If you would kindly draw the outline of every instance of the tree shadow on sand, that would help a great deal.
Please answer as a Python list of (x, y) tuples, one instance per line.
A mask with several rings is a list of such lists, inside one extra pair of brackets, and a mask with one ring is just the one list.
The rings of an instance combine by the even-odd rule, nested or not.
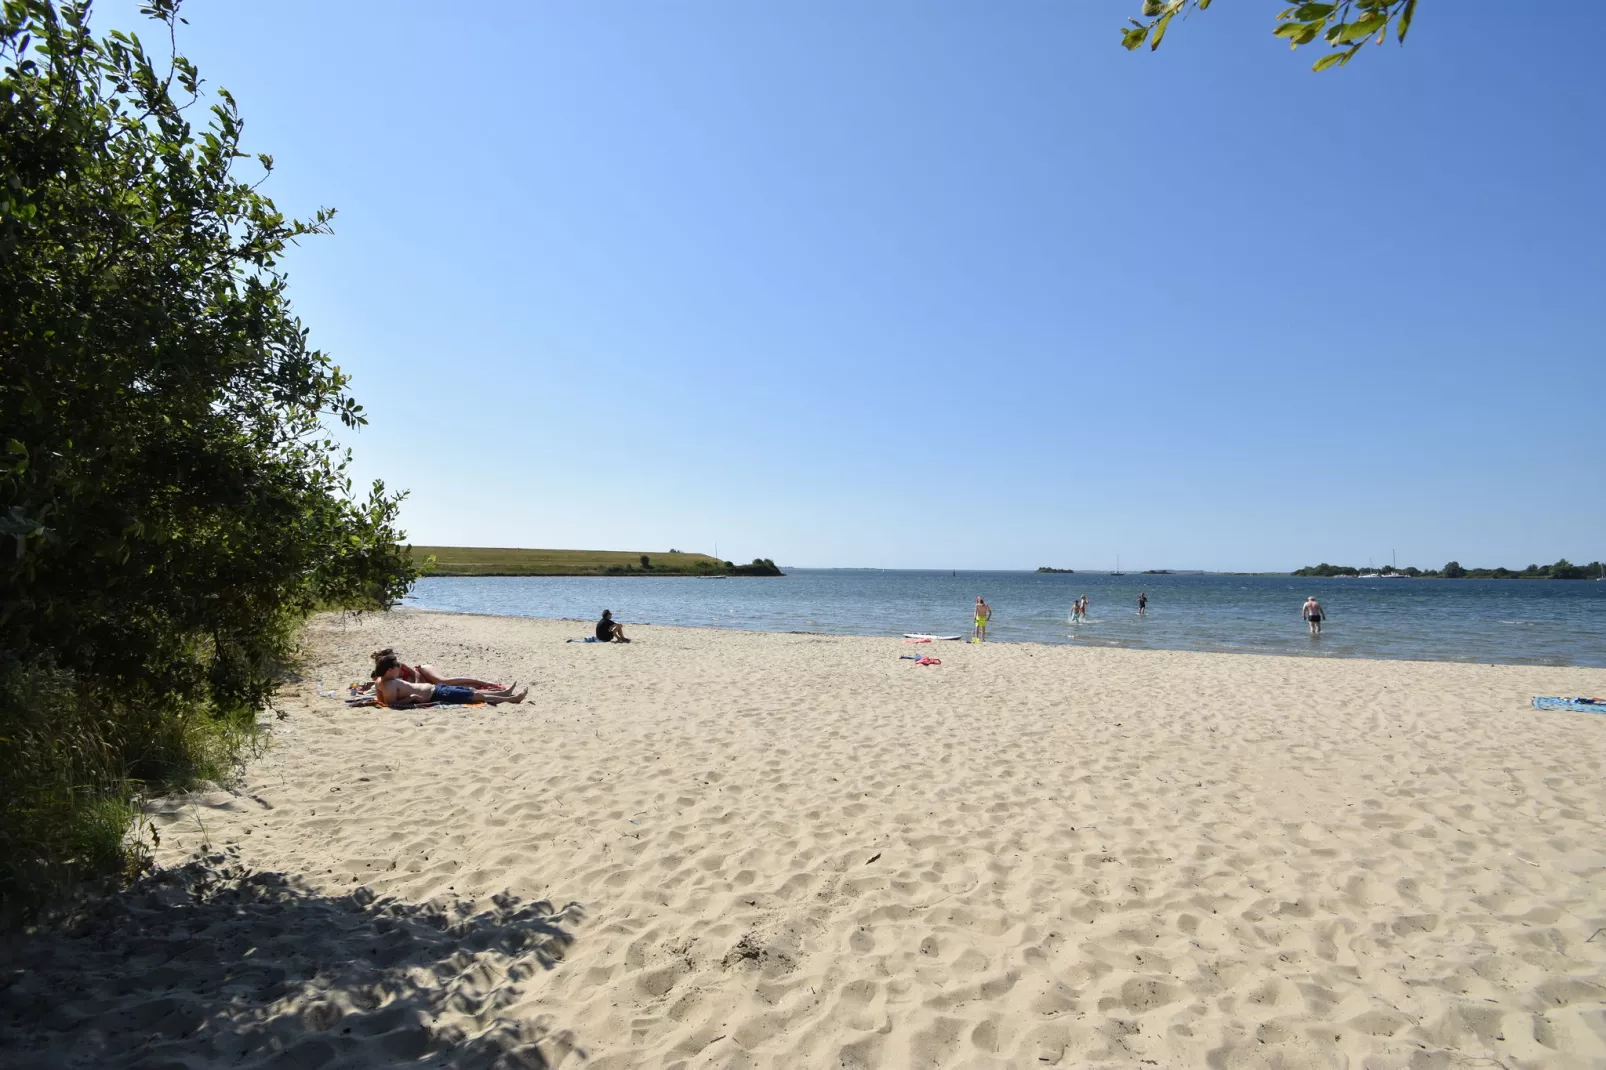
[(221, 1065), (278, 1069), (407, 1064), (426, 1067), (545, 1068), (586, 1056), (574, 1036), (548, 1014), (514, 1011), (543, 973), (560, 963), (584, 914), (580, 906), (493, 896), (488, 906), (465, 901), (411, 905), (361, 889), (340, 898), (317, 894), (287, 874), (249, 871), (230, 850), (148, 876), (124, 893), (92, 903), (68, 918), (0, 946), (0, 1048), (8, 1065), (20, 1068), (87, 1066), (144, 1070), (188, 1070)]

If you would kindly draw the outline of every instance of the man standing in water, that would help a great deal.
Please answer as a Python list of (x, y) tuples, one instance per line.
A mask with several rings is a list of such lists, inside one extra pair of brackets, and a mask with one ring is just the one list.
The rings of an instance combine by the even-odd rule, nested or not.
[(973, 643), (985, 641), (986, 631), (990, 618), (991, 612), (990, 607), (984, 600), (982, 596), (978, 596), (976, 600), (972, 641)]
[(1307, 599), (1302, 608), (1302, 615), (1308, 624), (1310, 636), (1315, 637), (1321, 635), (1321, 624), (1325, 617), (1325, 611), (1314, 595)]
[(1137, 600), (1138, 616), (1146, 616), (1147, 597), (1145, 592), (1141, 592)]

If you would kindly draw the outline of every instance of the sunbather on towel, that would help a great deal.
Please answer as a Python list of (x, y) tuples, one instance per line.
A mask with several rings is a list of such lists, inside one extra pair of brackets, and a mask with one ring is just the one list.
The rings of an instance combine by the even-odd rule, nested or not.
[(445, 704), (490, 703), (521, 703), (527, 695), (527, 689), (514, 693), (511, 687), (500, 690), (477, 689), (452, 684), (413, 683), (401, 678), (401, 662), (393, 654), (382, 657), (376, 664), (377, 679), (376, 697), (390, 707), (403, 707), (436, 703)]
[[(403, 682), (454, 686), (495, 691), (505, 690), (504, 685), (494, 682), (464, 677), (442, 678), (432, 665), (424, 664), (411, 666), (397, 660), (401, 671), (399, 677)], [(373, 687), (379, 675), (378, 663), (383, 657), (396, 655), (392, 647), (373, 652), (371, 656), (376, 664), (370, 682), (357, 687), (357, 691), (366, 691)]]

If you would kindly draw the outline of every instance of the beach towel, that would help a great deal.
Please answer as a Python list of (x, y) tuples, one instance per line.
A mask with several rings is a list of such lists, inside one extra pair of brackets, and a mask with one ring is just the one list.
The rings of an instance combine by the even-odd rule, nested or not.
[[(355, 709), (370, 708), (387, 710), (398, 709), (390, 706), (379, 699), (377, 695), (369, 697), (365, 700), (345, 700), (346, 708)], [(470, 708), (478, 707), (483, 708), (490, 704), (483, 702), (444, 704), (431, 702), (429, 703), (404, 706), (398, 708), (406, 711), (440, 708), (446, 705), (452, 705)]]
[(1579, 697), (1570, 698), (1562, 697), (1533, 697), (1532, 702), (1533, 707), (1540, 710), (1565, 710), (1606, 714), (1606, 699), (1601, 698)]
[(599, 641), (596, 637), (592, 636), (593, 637), (577, 638), (571, 638), (565, 639), (566, 643), (595, 643)]

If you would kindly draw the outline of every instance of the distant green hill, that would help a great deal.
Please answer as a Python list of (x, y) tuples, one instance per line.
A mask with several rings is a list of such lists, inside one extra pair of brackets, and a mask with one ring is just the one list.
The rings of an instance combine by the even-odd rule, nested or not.
[(432, 546), (411, 546), (412, 559), (422, 562), (433, 555), (435, 562), (427, 574), (437, 576), (725, 576), (779, 576), (783, 573), (769, 559), (757, 559), (749, 565), (736, 565), (704, 554), (679, 552), (651, 553), (608, 551)]

